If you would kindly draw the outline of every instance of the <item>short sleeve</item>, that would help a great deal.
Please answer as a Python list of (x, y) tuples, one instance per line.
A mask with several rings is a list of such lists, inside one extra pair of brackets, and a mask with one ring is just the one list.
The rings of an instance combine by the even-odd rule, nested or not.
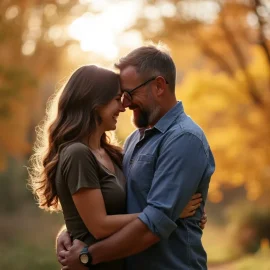
[(82, 188), (94, 188), (99, 189), (100, 187), (98, 173), (98, 165), (93, 155), (87, 146), (81, 143), (75, 143), (70, 145), (63, 149), (61, 155), (62, 155), (61, 160), (62, 160), (61, 165), (62, 173), (64, 180), (67, 184), (70, 191), (72, 195)]

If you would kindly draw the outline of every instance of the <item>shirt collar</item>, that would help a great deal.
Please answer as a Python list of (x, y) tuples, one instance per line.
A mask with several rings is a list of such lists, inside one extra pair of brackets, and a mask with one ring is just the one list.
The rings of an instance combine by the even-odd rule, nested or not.
[(161, 132), (164, 133), (174, 121), (178, 116), (185, 112), (183, 106), (182, 101), (180, 101), (172, 108), (156, 123), (154, 127), (155, 128)]

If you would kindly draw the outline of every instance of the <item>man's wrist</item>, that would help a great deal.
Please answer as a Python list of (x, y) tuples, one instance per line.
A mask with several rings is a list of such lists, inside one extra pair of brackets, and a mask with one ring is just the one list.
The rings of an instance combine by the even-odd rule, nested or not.
[(96, 264), (100, 263), (95, 256), (95, 251), (94, 253), (95, 247), (94, 248), (95, 245), (96, 244), (89, 246), (88, 249), (89, 254), (91, 254), (92, 260), (92, 265), (96, 265)]
[(92, 258), (91, 254), (88, 250), (88, 246), (85, 246), (81, 251), (79, 257), (79, 259), (80, 263), (87, 267), (90, 267), (92, 264)]

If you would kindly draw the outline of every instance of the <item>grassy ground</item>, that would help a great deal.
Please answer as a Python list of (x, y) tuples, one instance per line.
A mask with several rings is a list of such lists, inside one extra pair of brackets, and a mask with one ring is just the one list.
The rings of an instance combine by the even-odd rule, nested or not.
[[(0, 269), (17, 270), (55, 270), (60, 268), (56, 260), (54, 248), (55, 235), (63, 223), (61, 214), (49, 214), (37, 209), (32, 205), (26, 207), (19, 214), (1, 217), (0, 228)], [(208, 254), (209, 270), (270, 270), (270, 251), (266, 248), (252, 256), (239, 257), (239, 251), (232, 244), (232, 237), (230, 231), (224, 228), (215, 226), (209, 222), (204, 232), (203, 241), (206, 250)]]
[(23, 211), (15, 216), (1, 217), (0, 232), (1, 230), (0, 239), (0, 269), (17, 270), (49, 270), (60, 269), (56, 260), (54, 248), (55, 236), (61, 225), (63, 223), (61, 215), (52, 215), (46, 214), (41, 211), (32, 211), (31, 206), (27, 211)]
[(231, 232), (226, 228), (221, 227), (213, 225), (209, 222), (208, 223), (204, 231), (203, 238), (202, 237), (203, 244), (208, 255), (208, 260), (209, 264), (214, 264), (222, 262), (229, 262), (239, 257), (239, 250), (235, 247), (232, 244), (231, 238), (232, 240)]
[(205, 230), (203, 238), (203, 242), (208, 255), (208, 260), (209, 270), (270, 270), (270, 251), (269, 244), (267, 244), (259, 250), (256, 254), (252, 255), (248, 255), (242, 256), (238, 248), (234, 245), (233, 236), (229, 228), (225, 228), (214, 226), (210, 224), (207, 224), (207, 228)]
[(236, 261), (229, 262), (225, 263), (221, 263), (209, 266), (209, 270), (260, 270), (270, 270), (270, 251), (266, 252), (262, 252), (260, 250), (257, 254), (248, 256), (245, 256)]

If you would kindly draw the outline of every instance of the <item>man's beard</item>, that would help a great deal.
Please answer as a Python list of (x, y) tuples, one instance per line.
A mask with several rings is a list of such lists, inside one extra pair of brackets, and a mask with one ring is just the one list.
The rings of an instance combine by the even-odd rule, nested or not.
[(150, 107), (152, 108), (144, 109), (139, 108), (139, 115), (136, 116), (138, 117), (134, 117), (134, 111), (133, 114), (132, 121), (134, 125), (138, 128), (147, 128), (157, 122), (160, 112), (160, 106), (153, 104), (154, 105)]

